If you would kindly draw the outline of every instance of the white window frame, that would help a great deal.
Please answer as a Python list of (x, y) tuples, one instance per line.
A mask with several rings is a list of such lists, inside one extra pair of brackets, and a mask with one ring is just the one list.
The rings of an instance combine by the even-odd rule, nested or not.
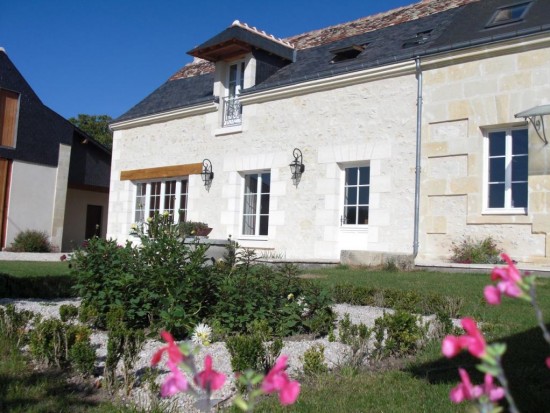
[[(242, 172), (241, 207), (239, 225), (240, 225), (239, 232), (240, 234), (239, 238), (244, 239), (267, 240), (269, 235), (269, 220), (271, 209), (271, 194), (272, 180), (271, 182), (272, 175), (270, 170), (260, 170), (258, 171), (250, 171)], [(256, 195), (256, 203), (254, 216), (255, 226), (255, 234), (244, 234), (245, 203), (246, 185), (246, 177), (251, 175), (256, 175), (259, 177)], [(262, 184), (262, 174), (270, 174), (270, 192), (266, 194), (269, 196), (268, 225), (268, 233), (263, 235), (259, 235), (260, 229), (260, 217), (266, 215), (261, 213), (261, 195), (267, 195), (261, 192)]]
[[(137, 214), (138, 210), (138, 189), (139, 185), (145, 185), (146, 189), (144, 199), (145, 197), (145, 205), (143, 205), (143, 220), (146, 220), (150, 215), (151, 185), (159, 182), (161, 185), (159, 208), (158, 212), (161, 214), (165, 211), (165, 207), (166, 183), (175, 181), (176, 185), (175, 190), (175, 197), (173, 217), (174, 223), (178, 223), (180, 220), (180, 210), (184, 210), (184, 217), (187, 215), (188, 205), (189, 180), (187, 176), (181, 176), (183, 177), (178, 177), (162, 179), (157, 179), (137, 181), (134, 182), (134, 219), (136, 223), (143, 222), (143, 221), (138, 220)], [(186, 205), (182, 208), (181, 202), (182, 196), (182, 181), (186, 181), (185, 189), (186, 201)]]
[[(361, 161), (363, 162), (358, 162), (343, 164), (340, 165), (341, 171), (341, 183), (340, 187), (342, 191), (339, 201), (340, 209), (339, 224), (342, 231), (364, 232), (368, 232), (370, 220), (370, 210), (372, 195), (371, 187), (372, 185), (372, 177), (370, 161)], [(369, 186), (369, 204), (359, 204), (358, 198), (355, 206), (364, 205), (368, 206), (369, 216), (369, 223), (365, 224), (349, 224), (345, 223), (345, 208), (347, 204), (345, 200), (346, 194), (346, 170), (353, 168), (359, 168), (363, 167), (369, 167), (369, 185), (357, 185), (357, 187)]]
[[(244, 83), (246, 67), (246, 59), (241, 59), (227, 63), (225, 74), (225, 83), (222, 110), (222, 128), (236, 128), (240, 129), (242, 126), (242, 107), (239, 102), (239, 95), (244, 87)], [(231, 100), (234, 100), (239, 106), (239, 119), (226, 119), (226, 113), (228, 109), (227, 105), (231, 105), (236, 104)], [(234, 93), (231, 93), (230, 79), (231, 68), (235, 66), (236, 70), (235, 88)]]
[[(528, 126), (514, 126), (512, 127), (495, 127), (484, 131), (483, 152), (483, 196), (482, 213), (489, 215), (526, 215), (528, 212), (528, 200), (529, 188), (527, 194), (527, 207), (511, 207), (512, 198), (511, 200), (512, 169), (508, 167), (512, 161), (512, 131), (517, 130), (525, 130), (529, 137)], [(505, 205), (501, 208), (489, 207), (489, 133), (504, 132), (506, 136), (505, 149), (505, 163), (506, 167), (505, 186)], [(528, 151), (526, 156), (529, 157)]]

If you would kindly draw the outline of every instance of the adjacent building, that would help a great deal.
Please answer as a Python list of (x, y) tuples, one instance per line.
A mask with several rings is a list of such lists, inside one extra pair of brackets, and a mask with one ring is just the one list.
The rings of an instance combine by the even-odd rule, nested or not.
[(44, 105), (9, 58), (4, 50), (0, 49), (0, 244), (1, 248), (9, 247), (16, 235), (25, 230), (35, 230), (47, 232), (54, 248), (64, 251), (69, 251), (81, 245), (83, 241), (95, 235), (102, 236), (106, 235), (111, 155), (108, 150), (62, 117)]

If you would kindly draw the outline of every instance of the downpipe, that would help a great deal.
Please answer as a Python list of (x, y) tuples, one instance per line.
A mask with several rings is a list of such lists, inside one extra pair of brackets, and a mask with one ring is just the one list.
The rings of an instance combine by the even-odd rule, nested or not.
[(415, 182), (415, 194), (414, 217), (414, 222), (413, 253), (413, 259), (417, 258), (419, 247), (419, 223), (420, 201), (420, 189), (421, 167), (421, 137), (422, 117), (423, 93), (422, 84), (422, 71), (420, 61), (420, 57), (416, 57), (415, 60), (417, 84), (417, 105), (416, 148)]

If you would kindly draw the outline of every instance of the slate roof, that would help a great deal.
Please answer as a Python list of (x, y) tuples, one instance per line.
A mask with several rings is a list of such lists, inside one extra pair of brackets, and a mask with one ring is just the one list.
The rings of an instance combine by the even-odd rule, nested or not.
[[(524, 35), (550, 30), (550, 9), (546, 0), (533, 0), (527, 15), (521, 22), (490, 28), (485, 26), (497, 8), (519, 2), (510, 0), (425, 0), (422, 2), (351, 22), (287, 38), (297, 49), (295, 61), (281, 68), (266, 80), (242, 93), (246, 94), (282, 86), (412, 59), (417, 56), (423, 56)], [(197, 59), (180, 70), (158, 89), (129, 111), (113, 122), (118, 122), (213, 100), (213, 63)], [(333, 63), (334, 50), (366, 44), (365, 49), (356, 58)], [(420, 44), (403, 45), (421, 32), (430, 32)]]

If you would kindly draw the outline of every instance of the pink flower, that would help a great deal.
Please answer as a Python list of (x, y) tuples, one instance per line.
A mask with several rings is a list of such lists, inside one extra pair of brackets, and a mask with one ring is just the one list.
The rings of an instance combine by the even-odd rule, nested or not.
[(459, 403), (465, 400), (473, 400), (479, 398), (483, 393), (483, 389), (479, 386), (474, 386), (471, 382), (470, 378), (466, 370), (459, 368), (459, 374), (461, 378), (461, 382), (455, 387), (451, 390), (450, 394), (450, 398), (453, 403)]
[(485, 374), (483, 389), (483, 393), (488, 396), (490, 401), (494, 402), (500, 400), (505, 396), (505, 392), (502, 387), (494, 386), (493, 381), (493, 377), (489, 374)]
[(195, 383), (203, 389), (204, 389), (208, 392), (214, 391), (220, 389), (223, 385), (226, 379), (225, 375), (216, 371), (212, 369), (212, 358), (210, 355), (206, 355), (204, 362), (204, 370), (198, 373), (195, 377)]
[(161, 387), (161, 397), (169, 397), (179, 392), (184, 392), (188, 390), (188, 383), (185, 377), (179, 369), (178, 369), (176, 364), (169, 360), (167, 364), (171, 371), (171, 372), (165, 379)]
[(462, 326), (467, 334), (460, 336), (447, 336), (443, 339), (442, 346), (442, 352), (447, 358), (451, 358), (457, 355), (462, 349), (466, 349), (474, 356), (480, 358), (484, 356), (486, 351), (486, 343), (474, 320), (470, 318), (463, 318), (461, 321)]
[(285, 371), (288, 357), (283, 355), (278, 358), (273, 368), (268, 373), (264, 379), (261, 387), (262, 391), (269, 394), (271, 393), (278, 392), (281, 405), (289, 405), (295, 402), (300, 392), (300, 384), (296, 381), (291, 381)]
[(487, 373), (485, 376), (483, 385), (473, 385), (467, 372), (463, 369), (459, 367), (459, 374), (461, 378), (461, 382), (450, 391), (450, 398), (453, 403), (459, 403), (465, 400), (474, 400), (479, 399), (482, 395), (486, 395), (492, 403), (503, 398), (505, 395), (504, 389), (493, 384), (493, 377)]
[(545, 361), (546, 362), (546, 366), (550, 369), (550, 357), (547, 357)]
[(520, 273), (513, 262), (508, 255), (503, 253), (501, 256), (507, 263), (508, 267), (498, 267), (494, 268), (491, 274), (491, 280), (494, 281), (500, 280), (496, 286), (487, 286), (484, 290), (484, 295), (488, 303), (492, 305), (496, 305), (500, 304), (502, 294), (513, 298), (520, 297), (523, 293), (520, 286), (523, 281)]
[(184, 357), (179, 348), (175, 342), (172, 335), (166, 331), (162, 331), (161, 335), (168, 344), (160, 348), (153, 356), (150, 363), (154, 366), (159, 363), (161, 359), (164, 352), (167, 352), (170, 361), (176, 365), (183, 361)]

